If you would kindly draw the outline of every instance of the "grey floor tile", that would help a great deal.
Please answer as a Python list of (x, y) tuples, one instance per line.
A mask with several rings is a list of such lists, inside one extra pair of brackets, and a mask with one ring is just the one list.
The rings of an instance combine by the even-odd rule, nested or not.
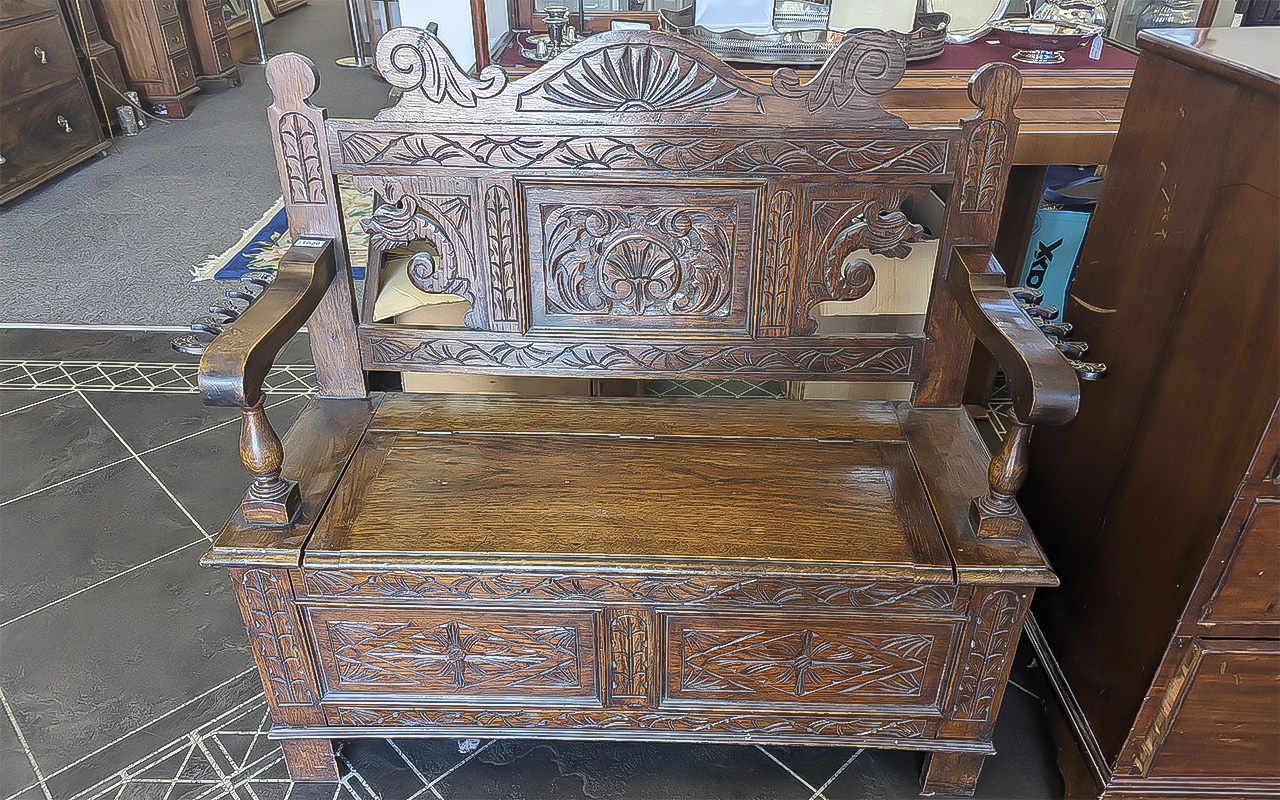
[(751, 746), (664, 744), (636, 742), (579, 742), (498, 740), (475, 755), (463, 766), (441, 779), (434, 787), (446, 798), (573, 798), (645, 800), (693, 800), (809, 798), (811, 794), (799, 781)]
[[(240, 460), (239, 449), (240, 425), (233, 424), (211, 430), (144, 455), (143, 459), (210, 535), (216, 534), (232, 512), (251, 481), (251, 477)], [(306, 404), (306, 398), (297, 397), (283, 401), (268, 409), (268, 415), (276, 431), (283, 436)]]
[[(47, 401), (65, 394), (66, 391), (54, 390), (0, 389), (0, 414), (6, 414)], [(3, 425), (3, 420), (0, 420), (0, 425)]]
[[(189, 701), (249, 670), (252, 662), (239, 613), (225, 573), (197, 567), (198, 548), (174, 554), (2, 628), (5, 656), (0, 666), (0, 682), (37, 762), (50, 777), (70, 764), (122, 738), (137, 740), (119, 751), (105, 767), (116, 771), (135, 750), (139, 756), (195, 728), (191, 715), (209, 717), (233, 697), (216, 697), (195, 705)], [(142, 736), (130, 736), (146, 726)]]
[(0, 711), (0, 797), (7, 797), (36, 784), (37, 780), (35, 772), (17, 734), (14, 729), (7, 715)]
[[(178, 332), (99, 329), (90, 328), (72, 329), (0, 328), (0, 358), (6, 359), (183, 362), (188, 358), (171, 350), (170, 341)], [(200, 315), (201, 309), (193, 309), (193, 317)]]
[(789, 770), (795, 773), (798, 778), (815, 790), (820, 789), (858, 753), (857, 748), (782, 746), (767, 746), (763, 748), (771, 756), (781, 762)]
[(129, 392), (97, 392), (86, 395), (87, 399), (135, 451), (142, 452), (227, 422), (238, 432), (240, 416), (239, 409), (204, 406), (197, 394), (156, 394)]
[(0, 502), (81, 474), (91, 469), (129, 456), (128, 451), (79, 395), (70, 394), (0, 418), (0, 441), (4, 442), (0, 455)]
[[(4, 556), (0, 561), (0, 620), (5, 622), (195, 542), (205, 543), (205, 538), (154, 479), (134, 459), (129, 460), (0, 507), (0, 546)], [(190, 559), (200, 555), (198, 547), (187, 552)]]

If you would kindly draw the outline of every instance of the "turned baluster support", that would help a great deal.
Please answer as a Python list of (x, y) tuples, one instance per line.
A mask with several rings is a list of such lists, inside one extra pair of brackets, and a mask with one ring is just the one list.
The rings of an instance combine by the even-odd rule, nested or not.
[(1027, 528), (1027, 524), (1017, 504), (1016, 496), (1025, 481), (1027, 473), (1027, 446), (1032, 426), (1015, 420), (1011, 421), (1002, 445), (993, 456), (988, 472), (989, 489), (987, 495), (974, 499), (970, 511), (970, 517), (977, 535), (982, 538), (1018, 538)]
[(300, 492), (296, 482), (284, 479), (281, 474), (284, 454), (282, 443), (268, 420), (261, 398), (255, 406), (242, 408), (242, 428), (240, 442), (240, 454), (243, 462), (255, 478), (240, 505), (246, 522), (269, 525), (285, 525), (291, 521), (300, 506)]

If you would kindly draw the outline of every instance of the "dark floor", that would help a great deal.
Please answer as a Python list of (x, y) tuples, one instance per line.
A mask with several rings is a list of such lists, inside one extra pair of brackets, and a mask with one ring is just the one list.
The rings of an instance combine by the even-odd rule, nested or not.
[[(195, 363), (168, 351), (168, 335), (123, 331), (39, 331), (4, 329), (0, 331), (0, 701), (0, 800), (51, 798), (370, 798), (888, 798), (916, 796), (921, 757), (916, 753), (825, 748), (446, 740), (361, 740), (341, 744), (342, 783), (309, 787), (288, 782), (277, 746), (266, 738), (267, 710), (225, 573), (199, 569), (196, 561), (248, 483), (237, 456), (238, 419), (232, 410), (203, 408), (194, 392)], [(1040, 672), (1022, 653), (994, 735), (999, 754), (986, 761), (977, 796), (991, 798), (1061, 798), (1062, 785), (1038, 697), (1048, 697)], [(299, 411), (313, 379), (304, 342), (289, 345), (270, 384), (269, 414), (282, 429)]]

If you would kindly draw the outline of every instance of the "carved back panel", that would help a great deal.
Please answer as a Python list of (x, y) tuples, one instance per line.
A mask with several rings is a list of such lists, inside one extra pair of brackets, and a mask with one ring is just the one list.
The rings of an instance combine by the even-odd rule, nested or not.
[[(430, 245), (410, 262), (410, 278), (422, 290), (459, 294), (471, 302), (466, 331), (366, 325), (358, 330), (363, 368), (610, 376), (731, 375), (742, 377), (914, 380), (925, 404), (956, 403), (971, 339), (937, 269), (925, 336), (817, 337), (812, 312), (821, 301), (860, 299), (876, 280), (865, 253), (903, 258), (923, 233), (900, 209), (936, 184), (951, 187), (938, 264), (947, 264), (953, 244), (992, 244), (1017, 125), (1012, 109), (1021, 83), (1016, 69), (998, 65), (979, 71), (969, 85), (978, 113), (948, 129), (912, 129), (876, 99), (900, 80), (906, 63), (900, 45), (883, 33), (853, 35), (809, 81), (781, 68), (769, 84), (750, 80), (695, 46), (661, 33), (629, 31), (594, 35), (518, 82), (494, 66), (468, 77), (433, 35), (404, 27), (382, 37), (377, 56), (379, 70), (403, 95), (373, 120), (329, 120), (306, 100), (315, 88), (314, 68), (303, 57), (286, 54), (268, 67), (285, 199), (291, 211), (338, 203), (334, 174), (351, 174), (356, 188), (377, 193), (374, 213), (363, 221), (374, 250)], [(322, 216), (303, 212), (293, 234), (339, 235)]]

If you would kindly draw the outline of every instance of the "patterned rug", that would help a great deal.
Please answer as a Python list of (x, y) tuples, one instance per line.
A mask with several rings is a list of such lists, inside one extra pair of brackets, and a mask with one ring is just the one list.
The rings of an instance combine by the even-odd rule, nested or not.
[[(227, 250), (192, 269), (193, 281), (218, 280), (236, 280), (248, 271), (274, 271), (280, 259), (290, 246), (291, 241), (283, 198), (280, 198), (255, 224), (245, 231), (238, 242)], [(363, 280), (368, 248), (368, 235), (361, 229), (360, 219), (372, 213), (373, 195), (354, 190), (347, 175), (339, 178), (341, 203), (346, 223), (348, 244), (354, 278)]]

